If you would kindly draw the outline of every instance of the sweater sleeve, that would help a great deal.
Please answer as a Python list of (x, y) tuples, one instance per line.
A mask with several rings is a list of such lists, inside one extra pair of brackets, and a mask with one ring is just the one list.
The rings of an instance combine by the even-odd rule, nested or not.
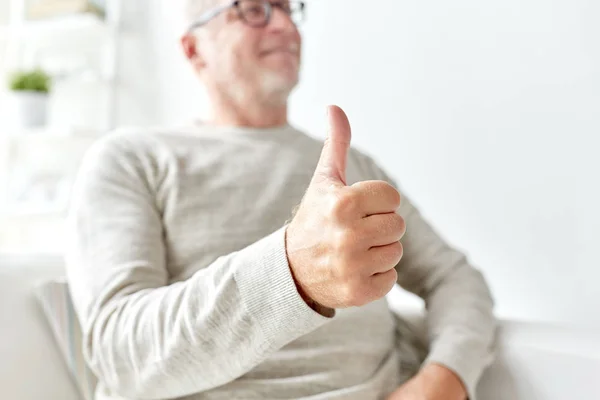
[[(454, 372), (461, 378), (471, 400), (476, 400), (476, 386), (483, 372), (493, 360), (496, 323), (493, 312), (493, 300), (489, 289), (481, 272), (470, 265), (465, 255), (448, 245), (429, 224), (407, 197), (402, 195), (402, 204), (398, 212), (405, 219), (407, 231), (403, 239), (404, 255), (397, 268), (399, 285), (425, 300), (427, 315), (429, 354), (424, 364), (433, 363), (441, 364)], [(373, 175), (378, 179), (384, 180), (395, 186), (395, 182), (370, 160)]]
[(115, 395), (139, 399), (160, 399), (181, 397), (223, 385), (243, 375), (286, 344), (324, 324), (328, 319), (311, 310), (298, 294), (287, 262), (284, 228), (237, 252), (223, 256), (185, 281), (169, 284), (161, 217), (145, 166), (135, 158), (134, 150), (125, 148), (122, 140), (114, 139), (101, 141), (88, 153), (75, 185), (68, 221), (67, 272), (71, 293), (84, 335), (84, 357), (104, 387)]

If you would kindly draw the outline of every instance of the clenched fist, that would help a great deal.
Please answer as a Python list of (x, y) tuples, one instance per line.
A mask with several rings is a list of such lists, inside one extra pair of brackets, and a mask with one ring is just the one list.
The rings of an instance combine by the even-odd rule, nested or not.
[(299, 292), (311, 306), (330, 309), (361, 306), (383, 297), (390, 291), (398, 278), (395, 268), (402, 256), (403, 250), (400, 240), (405, 232), (405, 221), (396, 213), (401, 201), (398, 191), (384, 181), (369, 181), (357, 183), (351, 186), (346, 186), (346, 167), (351, 138), (350, 124), (345, 114), (340, 108), (331, 106), (329, 110), (329, 131), (320, 160), (308, 189), (286, 233), (286, 245), (288, 258)]

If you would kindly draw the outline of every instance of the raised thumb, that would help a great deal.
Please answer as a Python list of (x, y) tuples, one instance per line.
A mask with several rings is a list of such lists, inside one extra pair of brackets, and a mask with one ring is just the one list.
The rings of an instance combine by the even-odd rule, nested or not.
[(346, 175), (347, 157), (351, 142), (351, 129), (349, 121), (344, 111), (339, 106), (329, 106), (327, 114), (328, 116), (328, 132), (318, 165), (315, 172), (315, 177), (324, 178), (328, 180), (337, 182), (345, 186), (346, 184)]

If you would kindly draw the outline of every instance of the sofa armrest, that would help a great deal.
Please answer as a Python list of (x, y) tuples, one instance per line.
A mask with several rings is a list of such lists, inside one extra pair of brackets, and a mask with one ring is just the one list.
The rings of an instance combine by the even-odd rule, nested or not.
[(39, 281), (56, 277), (64, 273), (60, 257), (0, 255), (0, 336), (2, 340), (0, 344), (0, 386), (3, 399), (13, 399), (26, 400), (47, 399), (78, 400), (77, 390), (71, 379), (42, 311), (35, 298), (33, 288)]
[[(499, 324), (496, 359), (483, 375), (477, 390), (479, 399), (492, 400), (554, 400), (577, 399), (600, 399), (600, 386), (598, 382), (600, 375), (600, 332), (589, 329), (562, 326), (555, 324), (501, 320)], [(388, 299), (391, 309), (410, 325), (425, 341), (427, 329), (423, 304), (411, 296), (396, 289)]]

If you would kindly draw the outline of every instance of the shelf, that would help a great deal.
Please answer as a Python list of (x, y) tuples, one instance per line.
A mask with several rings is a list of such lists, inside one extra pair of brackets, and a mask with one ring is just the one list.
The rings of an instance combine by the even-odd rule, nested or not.
[(91, 129), (75, 128), (45, 127), (47, 128), (12, 128), (13, 130), (11, 134), (5, 136), (11, 141), (48, 140), (94, 140), (100, 138), (104, 133), (103, 131)]
[[(90, 85), (100, 85), (109, 86), (117, 84), (117, 80), (114, 74), (111, 75), (97, 71), (91, 68), (88, 69), (65, 73), (50, 73), (53, 79), (56, 84), (70, 84), (72, 83)], [(49, 67), (47, 71), (51, 72)]]
[(42, 206), (38, 207), (28, 206), (19, 206), (11, 207), (9, 206), (0, 212), (0, 219), (4, 220), (28, 218), (55, 218), (62, 219), (65, 217), (67, 210), (65, 207), (55, 206)]
[(36, 39), (40, 38), (47, 39), (53, 37), (71, 37), (82, 32), (90, 32), (107, 33), (111, 27), (102, 17), (92, 13), (82, 13), (62, 16), (53, 18), (37, 20), (29, 20), (24, 22), (18, 26), (8, 26), (0, 27), (0, 35), (6, 35), (13, 34), (25, 38)]

